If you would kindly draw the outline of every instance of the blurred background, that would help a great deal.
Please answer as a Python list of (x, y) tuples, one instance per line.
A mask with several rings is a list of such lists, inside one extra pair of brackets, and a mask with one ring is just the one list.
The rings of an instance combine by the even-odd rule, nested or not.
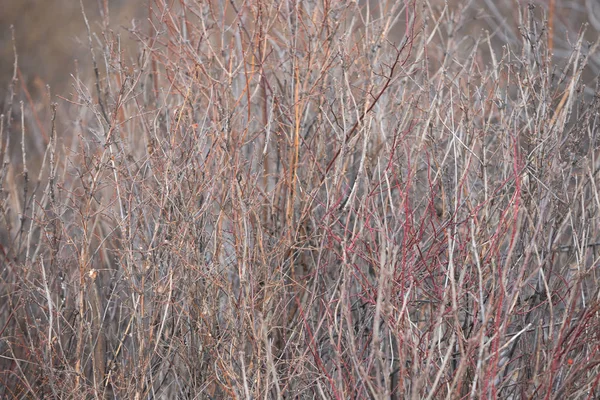
[[(3, 100), (13, 74), (14, 56), (11, 28), (13, 25), (21, 80), (34, 96), (45, 92), (45, 86), (49, 84), (54, 93), (64, 95), (70, 91), (71, 75), (75, 69), (75, 59), (78, 59), (79, 69), (83, 74), (89, 74), (90, 56), (88, 37), (80, 3), (76, 0), (0, 0), (0, 67), (0, 90)], [(131, 27), (134, 19), (142, 17), (147, 10), (142, 0), (83, 0), (83, 4), (92, 32), (98, 36), (105, 23), (116, 34), (120, 34), (125, 43), (130, 43), (130, 36), (124, 27)], [(94, 45), (101, 43), (96, 36)]]

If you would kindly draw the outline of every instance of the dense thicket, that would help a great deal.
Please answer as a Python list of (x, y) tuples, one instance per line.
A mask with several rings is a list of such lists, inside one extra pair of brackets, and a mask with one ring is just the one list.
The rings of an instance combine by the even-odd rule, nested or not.
[[(508, 2), (416, 2), (292, 1), (168, 2), (153, 0), (147, 19), (113, 32), (104, 13), (102, 35), (83, 15), (90, 67), (72, 76), (72, 95), (49, 105), (48, 97), (28, 96), (14, 62), (14, 77), (3, 97), (0, 181), (0, 398), (374, 398), (378, 399), (459, 398), (597, 398), (600, 390), (599, 194), (598, 45), (585, 40), (598, 34), (592, 2), (586, 2), (587, 28), (563, 26), (568, 10), (552, 2), (550, 8), (508, 6)], [(133, 50), (123, 45), (124, 35), (137, 43)]]

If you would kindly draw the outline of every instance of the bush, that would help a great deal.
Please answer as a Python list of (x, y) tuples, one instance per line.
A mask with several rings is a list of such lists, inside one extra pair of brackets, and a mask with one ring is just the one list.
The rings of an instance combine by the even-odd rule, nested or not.
[[(597, 44), (587, 44), (583, 30), (566, 53), (546, 15), (530, 6), (511, 10), (514, 20), (498, 31), (481, 33), (478, 20), (469, 24), (472, 9), (406, 1), (365, 5), (354, 2), (180, 2), (172, 7), (158, 0), (151, 5), (148, 26), (128, 30), (139, 43), (136, 56), (122, 51), (119, 36), (107, 30), (99, 43), (89, 34), (93, 79), (76, 76), (74, 97), (51, 108), (42, 154), (26, 145), (30, 115), (13, 81), (2, 121), (1, 213), (5, 228), (1, 242), (0, 394), (9, 398), (412, 398), (597, 398), (600, 372), (598, 134), (599, 92), (595, 84)], [(22, 142), (19, 158), (7, 150)], [(34, 174), (27, 168), (38, 159)]]

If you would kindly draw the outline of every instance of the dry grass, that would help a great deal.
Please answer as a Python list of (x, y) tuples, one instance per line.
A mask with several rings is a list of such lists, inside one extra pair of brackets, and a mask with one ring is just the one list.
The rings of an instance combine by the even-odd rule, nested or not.
[[(91, 81), (81, 74), (75, 82), (76, 94), (41, 122), (49, 136), (40, 153), (26, 143), (31, 117), (13, 80), (1, 126), (0, 216), (4, 227), (0, 250), (0, 396), (8, 398), (414, 398), (596, 399), (600, 390), (599, 192), (598, 129), (597, 44), (583, 40), (593, 28), (566, 36), (564, 3), (558, 1), (549, 8), (507, 7), (508, 2), (490, 2), (480, 10), (468, 2), (371, 2), (176, 2), (152, 1), (148, 26), (129, 30), (139, 44), (136, 55), (121, 51), (119, 36), (106, 34), (103, 41), (91, 40)], [(39, 167), (31, 174), (27, 165), (39, 155)], [(23, 143), (19, 158), (6, 150)]]

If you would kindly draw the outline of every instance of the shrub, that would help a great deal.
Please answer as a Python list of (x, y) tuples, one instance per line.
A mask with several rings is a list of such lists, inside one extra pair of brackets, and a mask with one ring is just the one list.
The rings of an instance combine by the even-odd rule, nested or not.
[[(411, 2), (360, 4), (356, 2), (180, 2), (173, 6), (159, 0), (151, 4), (148, 27), (129, 29), (140, 45), (136, 57), (121, 51), (120, 36), (106, 32), (100, 46), (88, 36), (94, 73), (91, 82), (76, 76), (74, 97), (52, 108), (48, 141), (35, 175), (27, 169), (35, 153), (23, 144), (21, 158), (9, 155), (10, 142), (27, 142), (26, 107), (10, 95), (2, 122), (1, 212), (5, 227), (2, 243), (1, 376), (4, 397), (112, 398), (597, 398), (600, 355), (598, 269), (598, 90), (584, 83), (594, 71), (597, 44), (587, 44), (582, 31), (566, 53), (533, 6), (513, 10), (512, 30), (466, 35), (470, 8)], [(56, 115), (67, 125), (64, 132), (57, 131)]]

